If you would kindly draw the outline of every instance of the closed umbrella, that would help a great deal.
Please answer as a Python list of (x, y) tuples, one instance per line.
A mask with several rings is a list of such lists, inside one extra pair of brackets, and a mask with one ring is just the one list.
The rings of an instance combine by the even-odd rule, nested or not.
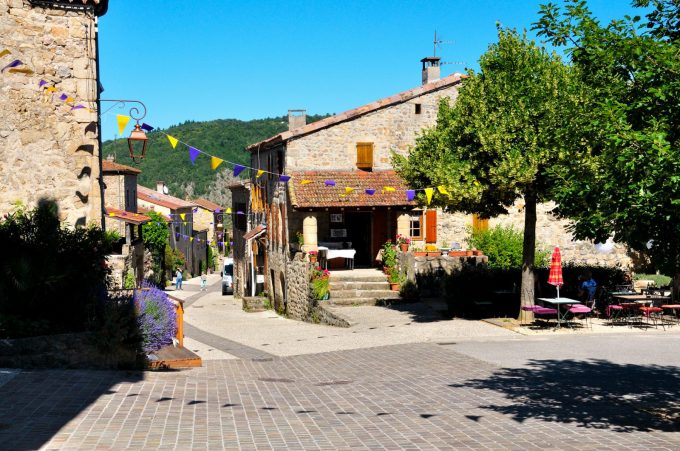
[(548, 281), (549, 284), (556, 286), (557, 290), (557, 298), (559, 298), (559, 289), (561, 285), (563, 285), (562, 267), (561, 262), (561, 255), (559, 247), (555, 247), (551, 259), (550, 271)]

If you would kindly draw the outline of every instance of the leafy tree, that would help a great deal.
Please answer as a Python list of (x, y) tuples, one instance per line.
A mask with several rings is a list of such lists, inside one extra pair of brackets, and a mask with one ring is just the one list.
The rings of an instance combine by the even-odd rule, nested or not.
[[(555, 55), (550, 54), (515, 31), (498, 28), (499, 39), (480, 59), (481, 74), (470, 71), (453, 106), (446, 99), (441, 102), (436, 126), (424, 132), (418, 139), (408, 158), (394, 155), (393, 163), (397, 171), (415, 188), (445, 186), (446, 193), (435, 192), (432, 203), (449, 211), (462, 211), (488, 217), (508, 212), (506, 207), (522, 196), (525, 203), (525, 224), (523, 245), (521, 305), (529, 305), (534, 303), (534, 276), (536, 203), (552, 199), (557, 181), (555, 168), (579, 161), (587, 151), (572, 151), (580, 145), (577, 120), (587, 100), (572, 70)], [(565, 118), (577, 118), (568, 124), (573, 128), (564, 127)], [(419, 201), (425, 204), (425, 195), (419, 192)]]
[[(489, 229), (481, 230), (472, 230), (469, 237), (468, 242), (469, 247), (483, 250), (485, 255), (488, 256), (488, 267), (492, 269), (505, 269), (520, 268), (522, 264), (523, 250), (523, 233), (511, 226), (504, 226), (498, 225)], [(543, 267), (547, 266), (550, 254), (546, 251), (536, 250), (534, 265), (536, 267)]]
[(155, 267), (159, 269), (164, 267), (165, 253), (165, 249), (168, 242), (169, 233), (168, 224), (163, 215), (157, 212), (151, 211), (145, 214), (151, 218), (151, 221), (143, 224), (142, 228), (144, 245), (150, 251), (155, 263)]
[(563, 173), (563, 189), (556, 198), (560, 205), (558, 213), (573, 220), (576, 237), (603, 240), (612, 235), (615, 241), (625, 243), (635, 250), (648, 253), (658, 268), (667, 273), (680, 275), (680, 107), (680, 2), (676, 0), (635, 0), (632, 5), (645, 9), (645, 18), (627, 16), (604, 25), (593, 16), (585, 1), (565, 0), (562, 7), (551, 3), (541, 6), (541, 18), (533, 27), (553, 45), (565, 46), (583, 81), (599, 100), (590, 110), (589, 140), (593, 146), (592, 163), (579, 172)]

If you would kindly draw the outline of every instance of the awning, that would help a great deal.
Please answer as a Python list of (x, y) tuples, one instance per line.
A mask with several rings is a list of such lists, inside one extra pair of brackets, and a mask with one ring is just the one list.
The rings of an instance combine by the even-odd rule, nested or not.
[(254, 239), (260, 236), (266, 232), (266, 226), (260, 225), (259, 225), (252, 229), (246, 233), (243, 237), (246, 241)]

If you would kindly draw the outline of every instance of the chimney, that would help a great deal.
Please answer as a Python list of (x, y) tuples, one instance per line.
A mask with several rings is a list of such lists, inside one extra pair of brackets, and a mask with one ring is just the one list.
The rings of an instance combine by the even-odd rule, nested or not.
[(167, 194), (167, 190), (165, 182), (161, 181), (157, 181), (156, 186), (156, 191), (159, 193), (163, 194)]
[(111, 153), (112, 154), (108, 154), (106, 159), (107, 161), (114, 162), (115, 160), (115, 154)]
[(440, 79), (440, 57), (433, 56), (421, 59), (422, 65), (422, 85), (436, 81)]
[(302, 109), (288, 109), (288, 115), (289, 131), (306, 125), (306, 110)]

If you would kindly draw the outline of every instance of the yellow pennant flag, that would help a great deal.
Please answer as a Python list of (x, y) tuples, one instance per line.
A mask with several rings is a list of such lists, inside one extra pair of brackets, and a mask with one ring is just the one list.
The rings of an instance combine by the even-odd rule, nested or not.
[(212, 156), (211, 159), (211, 166), (212, 170), (216, 170), (218, 166), (222, 163), (223, 163), (223, 160), (219, 158)]
[(449, 195), (448, 191), (446, 189), (443, 185), (441, 185), (437, 187), (437, 188), (440, 193), (444, 195)]
[(354, 191), (354, 188), (352, 187), (345, 187), (345, 193), (348, 194)]
[(180, 216), (183, 222), (185, 219), (186, 215), (185, 213), (181, 213)]
[(312, 181), (307, 179), (305, 179), (300, 182), (301, 185), (306, 185), (312, 183)]
[(383, 188), (384, 193), (385, 192), (394, 192), (395, 190), (395, 188), (394, 187), (386, 186)]
[(108, 216), (115, 217), (116, 215), (116, 214), (112, 212), (108, 214), (110, 215)]
[(13, 68), (8, 70), (8, 72), (13, 73), (22, 73), (28, 75), (30, 75), (34, 73), (32, 69), (28, 68)]
[(226, 212), (227, 214), (231, 214), (232, 213), (232, 209), (231, 208), (227, 208)]
[(179, 140), (173, 137), (174, 136), (166, 135), (173, 149), (175, 149), (177, 145), (178, 141)]
[(67, 97), (67, 98), (64, 102), (68, 104), (68, 103), (72, 103), (76, 100), (72, 97)]
[(46, 89), (46, 92), (55, 92), (58, 90), (53, 86), (51, 86)]
[(261, 169), (257, 171), (256, 178), (257, 178), (261, 177), (264, 173), (265, 171)]
[(117, 120), (119, 132), (119, 134), (123, 134), (124, 130), (128, 123), (131, 117), (122, 115), (117, 115)]
[(194, 238), (195, 237), (190, 237), (190, 242), (193, 242)]
[(186, 227), (187, 226), (187, 222), (183, 222), (183, 225)]
[(424, 189), (426, 196), (427, 204), (429, 205), (431, 201), (433, 195), (434, 189), (432, 188), (426, 188)]
[(3, 56), (11, 54), (10, 50), (4, 49), (0, 52), (0, 57), (4, 57)]

